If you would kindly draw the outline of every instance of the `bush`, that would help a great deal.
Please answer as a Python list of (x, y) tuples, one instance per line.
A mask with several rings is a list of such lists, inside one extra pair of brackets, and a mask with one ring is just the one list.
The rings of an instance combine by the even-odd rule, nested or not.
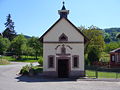
[(43, 66), (43, 59), (41, 57), (38, 61), (38, 63), (41, 65), (39, 66)]
[(101, 56), (100, 57), (101, 53), (97, 48), (94, 47), (92, 48), (91, 49), (88, 53), (88, 59), (90, 63), (91, 66), (93, 63), (94, 62), (99, 61), (99, 60)]
[(25, 65), (27, 66), (23, 66), (20, 72), (20, 74), (24, 75), (28, 75), (29, 73), (29, 71), (32, 67), (32, 65)]
[(43, 67), (35, 66), (33, 68), (35, 72), (35, 74), (37, 74), (43, 72)]
[(37, 74), (42, 72), (43, 70), (43, 68), (38, 66), (34, 66), (31, 64), (29, 65), (23, 66), (22, 69), (21, 69), (19, 74), (24, 75), (31, 75), (29, 76), (37, 75)]
[(8, 60), (4, 59), (0, 59), (0, 63), (1, 65), (10, 64), (10, 62)]

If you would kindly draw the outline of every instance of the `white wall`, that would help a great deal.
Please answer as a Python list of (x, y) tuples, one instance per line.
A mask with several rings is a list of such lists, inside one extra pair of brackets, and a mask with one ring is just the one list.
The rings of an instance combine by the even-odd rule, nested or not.
[(68, 23), (68, 20), (67, 22), (64, 18), (62, 19), (52, 28), (53, 29), (48, 32), (50, 33), (47, 33), (44, 37), (43, 41), (58, 41), (59, 40), (59, 36), (63, 33), (68, 37), (68, 41), (84, 41), (84, 40), (83, 36), (79, 33), (77, 32), (79, 31), (75, 30), (76, 29), (72, 26), (70, 25), (72, 24)]
[[(84, 70), (84, 43), (79, 43), (81, 44), (76, 43), (75, 45), (75, 43), (71, 44), (67, 44), (69, 43), (65, 44), (65, 49), (66, 47), (66, 53), (71, 53), (71, 55), (67, 57), (70, 57), (71, 59), (71, 70)], [(43, 68), (44, 66), (44, 71), (56, 71), (56, 65), (55, 66), (55, 68), (48, 68), (48, 61), (47, 63), (48, 59), (48, 55), (55, 55), (55, 64), (56, 64), (56, 57), (59, 57), (55, 54), (58, 53), (62, 52), (61, 51), (60, 49), (61, 47), (61, 46), (57, 48), (59, 49), (55, 50), (55, 47), (57, 47), (57, 45), (63, 45), (58, 43), (59, 44), (45, 43), (44, 43), (43, 47), (44, 45), (44, 51), (43, 56), (44, 54), (43, 58), (44, 56), (44, 63)], [(79, 55), (79, 68), (72, 68), (72, 55)], [(72, 50), (67, 47), (66, 46), (67, 45), (68, 45), (72, 47)]]
[[(53, 30), (51, 30), (44, 36), (43, 41), (44, 42), (58, 42), (59, 40), (59, 38), (63, 32), (68, 38), (68, 42), (84, 42), (84, 38), (73, 26), (72, 27), (70, 23), (69, 23), (64, 18), (60, 20), (52, 29)], [(67, 47), (64, 48), (68, 49), (66, 51), (66, 53), (70, 53), (71, 55), (67, 57), (70, 57), (71, 59), (71, 61), (72, 61), (72, 55), (79, 55), (79, 68), (72, 68), (72, 63), (73, 62), (71, 62), (71, 69), (72, 71), (76, 70), (80, 70), (83, 71), (84, 69), (84, 43), (64, 43), (65, 45), (68, 45), (73, 48), (72, 50)], [(61, 52), (60, 47), (56, 50), (55, 49), (58, 45), (62, 45), (63, 43), (47, 43), (43, 43), (43, 50), (44, 48), (43, 54), (44, 64), (43, 62), (44, 71), (56, 71), (56, 65), (55, 66), (54, 68), (48, 68), (48, 55), (55, 55), (55, 64), (56, 64), (56, 57), (59, 57), (57, 56), (56, 55), (56, 53), (60, 53)]]

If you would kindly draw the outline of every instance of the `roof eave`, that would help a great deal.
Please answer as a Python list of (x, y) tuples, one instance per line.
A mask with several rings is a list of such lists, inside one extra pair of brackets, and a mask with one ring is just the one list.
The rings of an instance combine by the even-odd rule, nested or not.
[[(83, 35), (84, 39), (84, 43), (86, 44), (89, 40), (79, 29), (66, 18), (62, 17), (65, 19), (76, 29), (79, 33)], [(43, 42), (43, 38), (55, 25), (63, 18), (59, 18), (47, 31), (39, 38), (40, 42), (44, 43)]]

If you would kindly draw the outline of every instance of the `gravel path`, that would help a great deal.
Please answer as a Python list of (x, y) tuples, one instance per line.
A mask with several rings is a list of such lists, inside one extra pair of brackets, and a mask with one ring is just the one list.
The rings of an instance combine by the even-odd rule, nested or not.
[(50, 79), (45, 79), (37, 77), (27, 77), (25, 76), (23, 77), (16, 75), (19, 71), (21, 67), (29, 63), (16, 63), (14, 62), (13, 64), (9, 65), (0, 65), (0, 90), (120, 90), (120, 82), (119, 82), (120, 80), (117, 80), (113, 79), (115, 80), (109, 79), (110, 80), (104, 79), (96, 80), (88, 79), (82, 80), (84, 79), (80, 79), (76, 81), (75, 80), (61, 79), (57, 80), (59, 79), (54, 80)]

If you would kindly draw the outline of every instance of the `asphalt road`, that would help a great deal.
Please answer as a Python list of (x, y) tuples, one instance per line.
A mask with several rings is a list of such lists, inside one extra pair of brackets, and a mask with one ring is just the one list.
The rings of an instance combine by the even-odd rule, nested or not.
[(108, 80), (102, 79), (98, 80), (86, 79), (85, 80), (81, 79), (77, 80), (61, 79), (48, 79), (37, 77), (27, 77), (25, 76), (23, 77), (16, 75), (19, 71), (21, 67), (25, 65), (26, 64), (28, 63), (15, 63), (11, 65), (0, 65), (0, 90), (120, 90), (120, 82), (119, 82), (120, 80), (117, 80), (113, 79), (115, 80), (110, 79)]

